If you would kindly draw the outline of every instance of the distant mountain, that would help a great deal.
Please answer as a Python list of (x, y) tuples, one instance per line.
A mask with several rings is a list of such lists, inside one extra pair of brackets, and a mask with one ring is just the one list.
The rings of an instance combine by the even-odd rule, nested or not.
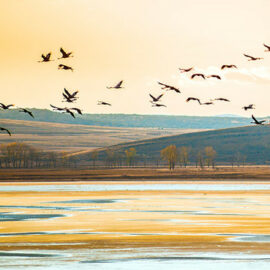
[(231, 118), (233, 117), (236, 118), (234, 117), (238, 118), (242, 118), (243, 116), (232, 114), (223, 114), (219, 115), (216, 115), (216, 117), (227, 117)]
[(27, 115), (18, 111), (16, 108), (12, 110), (0, 111), (0, 119), (9, 119), (48, 122), (71, 124), (77, 124), (95, 126), (127, 127), (140, 127), (163, 128), (192, 129), (216, 129), (242, 126), (246, 125), (250, 125), (250, 120), (249, 118), (234, 116), (222, 116), (206, 117), (200, 116), (181, 116), (159, 115), (148, 115), (126, 114), (92, 114), (76, 115), (75, 119), (69, 115), (52, 111), (45, 109), (31, 109), (35, 117), (34, 119)]
[[(206, 146), (212, 146), (217, 153), (216, 160), (220, 163), (226, 163), (230, 164), (233, 159), (240, 158), (248, 163), (257, 164), (270, 164), (270, 125), (263, 126), (251, 126), (207, 131), (178, 135), (164, 137), (160, 138), (144, 140), (112, 146), (110, 148), (117, 152), (124, 153), (125, 150), (129, 148), (135, 148), (138, 155), (140, 156), (144, 156), (148, 159), (154, 161), (160, 157), (160, 151), (169, 145), (173, 144), (179, 148), (184, 145), (191, 148), (189, 160), (190, 160), (194, 163), (198, 152), (203, 150)], [(106, 156), (106, 151), (101, 151), (99, 156), (105, 158)]]

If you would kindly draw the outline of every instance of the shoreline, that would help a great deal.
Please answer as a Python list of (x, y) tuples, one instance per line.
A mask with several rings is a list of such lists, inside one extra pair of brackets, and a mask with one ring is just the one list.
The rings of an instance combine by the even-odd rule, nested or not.
[(120, 181), (118, 182), (126, 181), (184, 181), (188, 180), (195, 181), (212, 181), (216, 180), (221, 181), (228, 181), (245, 180), (243, 181), (259, 180), (270, 181), (270, 167), (262, 166), (249, 166), (237, 168), (225, 167), (209, 168), (201, 169), (193, 167), (183, 168), (178, 168), (173, 171), (169, 171), (167, 168), (126, 168), (92, 169), (80, 169), (82, 168), (69, 169), (0, 169), (0, 183), (9, 182), (72, 182), (113, 181)]

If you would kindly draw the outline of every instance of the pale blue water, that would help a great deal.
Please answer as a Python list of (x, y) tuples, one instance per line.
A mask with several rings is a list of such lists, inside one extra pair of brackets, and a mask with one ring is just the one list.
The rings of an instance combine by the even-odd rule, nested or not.
[(257, 184), (245, 183), (239, 183), (239, 180), (237, 184), (224, 184), (220, 183), (216, 184), (205, 184), (201, 183), (197, 184), (176, 183), (160, 184), (153, 183), (149, 184), (149, 182), (145, 184), (97, 184), (79, 184), (65, 185), (67, 184), (59, 185), (52, 184), (42, 185), (17, 185), (7, 186), (0, 185), (0, 191), (34, 191), (39, 192), (62, 191), (125, 191), (130, 191), (165, 190), (180, 190), (212, 191), (229, 191), (236, 190), (234, 191), (257, 190), (270, 190), (270, 183)]
[[(187, 270), (252, 270), (256, 269), (263, 270), (270, 270), (270, 255), (266, 254), (257, 255), (245, 253), (218, 253), (186, 252), (182, 250), (159, 248), (113, 249), (76, 249), (76, 243), (72, 244), (73, 249), (62, 251), (55, 246), (55, 250), (47, 249), (44, 245), (44, 250), (35, 250), (35, 244), (24, 244), (32, 247), (26, 251), (0, 251), (0, 269), (17, 270), (21, 269), (30, 270), (95, 270), (172, 270), (176, 269)], [(154, 221), (187, 224), (194, 224), (194, 220), (189, 220), (187, 216), (205, 215), (214, 216), (218, 219), (219, 215), (225, 216), (236, 215), (243, 216), (252, 215), (240, 210), (247, 207), (262, 206), (266, 207), (270, 205), (263, 202), (256, 201), (253, 197), (246, 199), (236, 197), (228, 199), (204, 196), (203, 194), (191, 198), (187, 195), (174, 198), (160, 197), (160, 204), (164, 205), (169, 199), (179, 199), (179, 209), (175, 210), (169, 209), (151, 209), (147, 210), (131, 209), (132, 203), (135, 199), (118, 199), (112, 198), (50, 201), (35, 205), (28, 205), (23, 203), (15, 205), (2, 204), (0, 199), (0, 219), (1, 223), (16, 221), (30, 221), (49, 222), (53, 219), (61, 218), (68, 215), (72, 216), (74, 212), (88, 211), (93, 212), (123, 212), (123, 220), (125, 220), (125, 212), (133, 213), (148, 212), (150, 216), (147, 221)], [(270, 183), (253, 184), (249, 183), (226, 184), (222, 183), (169, 183), (155, 184), (157, 183), (141, 183), (127, 184), (122, 183), (114, 184), (71, 184), (58, 185), (53, 184), (39, 185), (24, 185), (0, 186), (0, 191), (29, 191), (36, 192), (37, 197), (41, 191), (49, 192), (58, 191), (96, 191), (117, 190), (121, 191), (130, 190), (138, 191), (149, 190), (187, 190), (206, 191), (211, 190), (215, 191), (270, 190)], [(8, 238), (12, 236), (36, 235), (103, 234), (113, 234), (110, 232), (73, 231), (63, 230), (56, 231), (46, 231), (22, 233), (18, 232), (10, 233), (0, 232), (0, 237), (7, 240), (6, 244), (0, 245), (8, 245)], [(240, 234), (229, 234), (231, 241), (251, 242), (270, 242), (270, 235)], [(190, 210), (185, 209), (185, 205), (190, 199), (198, 201), (197, 208)], [(225, 203), (227, 209), (238, 207), (240, 213), (222, 213)], [(179, 215), (179, 219), (171, 220), (165, 216), (171, 213)], [(31, 214), (24, 213), (24, 209), (32, 209), (41, 213)], [(213, 207), (205, 207), (200, 203), (206, 200), (212, 203)], [(163, 214), (164, 218), (159, 220), (154, 218), (155, 213)], [(143, 235), (135, 232), (128, 234), (124, 232), (118, 232), (119, 235)], [(49, 214), (42, 211), (61, 211), (61, 214), (54, 213)], [(110, 205), (120, 203), (118, 208), (112, 210)], [(169, 235), (177, 235), (172, 229)], [(149, 231), (149, 235), (163, 235), (158, 233), (154, 234)], [(138, 199), (143, 200), (147, 203), (147, 197)], [(51, 243), (47, 245), (53, 246), (58, 244)], [(265, 215), (259, 212), (255, 215)], [(205, 222), (201, 226), (208, 226)]]

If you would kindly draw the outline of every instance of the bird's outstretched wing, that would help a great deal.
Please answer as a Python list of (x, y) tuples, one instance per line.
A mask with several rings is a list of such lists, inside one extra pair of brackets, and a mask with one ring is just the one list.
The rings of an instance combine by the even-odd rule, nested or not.
[(255, 58), (251, 56), (246, 54), (243, 54), (244, 56), (250, 58), (250, 59), (254, 59)]
[(270, 46), (269, 46), (265, 44), (262, 45), (264, 46), (269, 50), (270, 50)]
[(162, 94), (158, 96), (157, 99), (158, 100), (165, 94)]
[(61, 46), (60, 51), (63, 57), (64, 56), (66, 55), (66, 53), (62, 47)]
[(9, 135), (10, 137), (11, 135), (11, 133), (8, 129), (0, 127), (0, 130), (6, 131)]
[(256, 122), (254, 123), (258, 123), (258, 120), (253, 116), (255, 115), (252, 115), (252, 119)]
[(156, 99), (153, 95), (149, 94), (149, 95), (154, 101)]
[(67, 89), (65, 88), (64, 87), (64, 91), (70, 98), (71, 96), (71, 95)]
[(121, 87), (121, 86), (123, 82), (123, 80), (122, 80), (114, 87), (117, 88)]

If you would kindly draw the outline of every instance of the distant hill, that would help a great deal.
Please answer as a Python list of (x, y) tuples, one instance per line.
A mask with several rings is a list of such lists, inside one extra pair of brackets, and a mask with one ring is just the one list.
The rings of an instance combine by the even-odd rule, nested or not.
[(176, 134), (181, 134), (187, 132), (192, 132), (192, 130), (172, 129), (142, 128), (128, 128), (118, 127), (92, 126), (72, 124), (45, 122), (20, 120), (0, 119), (0, 126), (7, 127), (12, 132), (12, 136), (8, 136), (6, 132), (0, 132), (0, 143), (21, 142), (46, 150), (79, 152), (84, 151), (88, 151), (94, 148), (106, 147), (114, 144), (164, 136)]
[(31, 118), (30, 116), (13, 109), (13, 110), (0, 111), (0, 119), (8, 119), (21, 120), (45, 122), (86, 125), (95, 126), (127, 127), (164, 128), (193, 129), (216, 129), (234, 127), (242, 126), (251, 124), (249, 118), (233, 116), (218, 116), (210, 117), (188, 116), (153, 115), (122, 114), (90, 114), (78, 115), (75, 120), (69, 115), (52, 111), (45, 109), (30, 109), (33, 111), (35, 118)]
[[(268, 164), (270, 160), (270, 125), (265, 126), (247, 126), (238, 128), (234, 128), (206, 131), (179, 135), (169, 136), (161, 138), (152, 139), (117, 145), (110, 148), (115, 151), (123, 153), (125, 149), (133, 147), (136, 149), (138, 155), (146, 156), (149, 159), (154, 160), (160, 157), (160, 151), (169, 145), (174, 144), (179, 148), (183, 146), (191, 147), (190, 158), (193, 162), (196, 158), (196, 154), (207, 146), (211, 146), (217, 151), (217, 162), (229, 164), (238, 151), (242, 157), (245, 157), (246, 162), (256, 164)], [(105, 151), (100, 152), (100, 157), (105, 157), (106, 155)]]

